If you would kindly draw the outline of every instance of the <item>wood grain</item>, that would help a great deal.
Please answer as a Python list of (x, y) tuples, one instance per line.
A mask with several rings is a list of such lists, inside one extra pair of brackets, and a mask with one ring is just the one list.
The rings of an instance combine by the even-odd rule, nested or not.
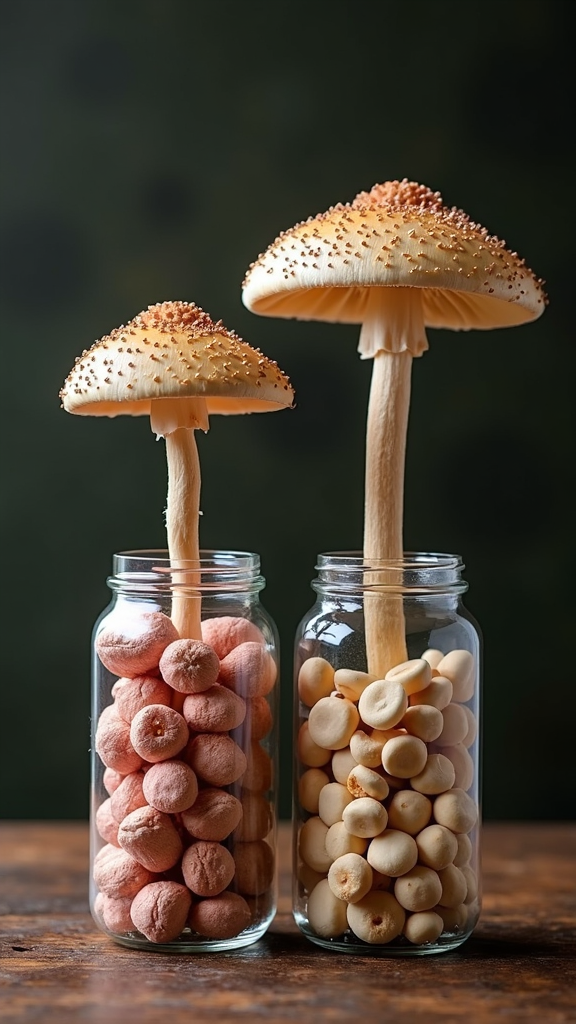
[(569, 824), (490, 824), (484, 826), (484, 912), (475, 935), (457, 952), (406, 960), (339, 955), (315, 947), (301, 936), (291, 916), (289, 825), (281, 826), (280, 909), (266, 937), (239, 952), (178, 955), (132, 951), (116, 945), (96, 929), (89, 914), (87, 901), (88, 849), (87, 826), (83, 823), (15, 822), (0, 824), (0, 1020), (11, 1022), (138, 1024), (173, 1024), (262, 1020), (269, 1024), (286, 1024), (291, 1021), (338, 1024), (364, 1020), (378, 1024), (451, 1024), (465, 1020), (474, 1024), (515, 1021), (556, 1024), (576, 1021), (576, 928), (574, 872), (576, 847), (576, 826)]

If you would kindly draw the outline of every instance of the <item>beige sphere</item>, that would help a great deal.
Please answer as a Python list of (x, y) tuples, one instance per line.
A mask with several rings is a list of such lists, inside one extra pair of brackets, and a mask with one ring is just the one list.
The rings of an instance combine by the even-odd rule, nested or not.
[(350, 801), (343, 811), (342, 818), (347, 830), (354, 835), (364, 838), (369, 838), (377, 836), (386, 828), (388, 817), (386, 809), (380, 801), (370, 797), (361, 797)]
[(412, 835), (419, 833), (429, 823), (432, 813), (432, 802), (424, 795), (413, 790), (403, 789), (395, 792), (388, 805), (388, 827), (393, 829), (402, 831)]
[(349, 853), (364, 854), (368, 846), (368, 839), (354, 835), (347, 830), (343, 821), (338, 821), (329, 828), (325, 838), (325, 850), (331, 862), (344, 855)]
[(310, 657), (302, 664), (298, 676), (298, 691), (300, 699), (306, 706), (311, 707), (320, 699), (329, 695), (334, 688), (334, 670), (327, 660), (320, 657)]
[(368, 893), (372, 886), (373, 872), (366, 860), (361, 856), (355, 853), (350, 853), (337, 858), (332, 864), (328, 873), (328, 883), (334, 895), (348, 903), (356, 903)]
[(327, 874), (332, 861), (326, 850), (325, 841), (328, 827), (319, 816), (313, 816), (304, 823), (300, 831), (298, 842), (298, 851), (301, 858), (308, 866), (321, 874)]
[(359, 671), (347, 669), (339, 669), (335, 672), (334, 679), (334, 683), (336, 690), (352, 701), (357, 703), (361, 694), (369, 683), (377, 678), (373, 675)]
[(439, 752), (450, 760), (454, 768), (455, 775), (454, 782), (454, 787), (468, 791), (471, 787), (474, 781), (475, 771), (474, 761), (469, 751), (462, 742), (454, 746), (439, 748)]
[(433, 824), (425, 828), (415, 837), (419, 853), (419, 861), (424, 865), (438, 871), (452, 864), (458, 849), (458, 844), (455, 834), (441, 825)]
[(407, 910), (414, 912), (430, 910), (438, 904), (442, 894), (442, 886), (438, 873), (432, 869), (423, 865), (417, 865), (396, 880), (394, 887), (394, 894), (399, 903)]
[(455, 770), (451, 761), (443, 754), (434, 753), (428, 755), (424, 766), (420, 773), (411, 777), (411, 785), (416, 791), (429, 795), (434, 795), (443, 793), (454, 785), (455, 777)]
[(370, 944), (387, 944), (401, 934), (404, 926), (405, 918), (405, 912), (393, 895), (384, 891), (372, 891), (356, 903), (347, 905), (347, 918), (350, 928), (357, 937)]
[(407, 710), (400, 724), (409, 734), (417, 737), (426, 743), (434, 742), (441, 735), (444, 725), (444, 721), (441, 711), (431, 705), (411, 705)]
[(468, 729), (466, 734), (462, 741), (463, 745), (468, 749), (473, 745), (476, 739), (478, 731), (478, 722), (472, 710), (466, 705), (461, 705), (466, 716), (468, 725)]
[(467, 890), (464, 902), (469, 904), (477, 900), (479, 893), (479, 888), (478, 879), (475, 873), (469, 864), (464, 866), (460, 869), (467, 885)]
[(453, 685), (453, 697), (454, 701), (466, 702), (473, 696), (475, 685), (475, 663), (473, 655), (469, 651), (457, 649), (450, 652), (437, 664), (437, 670), (440, 675), (450, 679)]
[(384, 678), (388, 680), (392, 679), (401, 684), (408, 696), (414, 693), (422, 691), (428, 686), (432, 679), (432, 673), (430, 664), (427, 660), (421, 658), (410, 660), (402, 663), (389, 670)]
[(442, 917), (437, 913), (431, 910), (413, 913), (407, 916), (403, 934), (409, 941), (416, 945), (422, 945), (434, 942), (438, 939), (444, 928), (444, 923)]
[(418, 848), (413, 837), (401, 831), (387, 828), (383, 833), (373, 838), (368, 847), (366, 856), (369, 864), (375, 870), (394, 878), (403, 875), (416, 865), (418, 857)]
[(342, 749), (348, 746), (352, 735), (359, 723), (359, 715), (356, 706), (346, 698), (335, 692), (333, 696), (320, 698), (311, 709), (308, 720), (309, 733), (313, 741), (319, 746), (332, 750)]
[(319, 796), (322, 789), (330, 783), (330, 778), (326, 772), (319, 768), (310, 768), (298, 779), (298, 796), (299, 802), (304, 810), (314, 815), (318, 815), (319, 800)]
[(454, 908), (443, 907), (439, 905), (435, 908), (435, 912), (439, 914), (443, 920), (445, 932), (453, 934), (462, 934), (467, 929), (469, 918), (468, 909), (464, 903)]
[(429, 648), (422, 654), (422, 658), (429, 662), (432, 671), (436, 670), (438, 665), (445, 655), (439, 649)]
[(310, 734), (308, 721), (306, 720), (301, 725), (298, 732), (297, 741), (297, 752), (300, 762), (304, 765), (310, 767), (321, 767), (327, 764), (331, 757), (331, 751), (319, 745), (315, 742)]
[(327, 879), (323, 879), (314, 887), (308, 899), (307, 908), (308, 920), (311, 928), (317, 935), (323, 938), (336, 938), (342, 935), (347, 929), (347, 904), (334, 895), (330, 887)]
[(325, 823), (329, 827), (338, 821), (343, 820), (343, 813), (348, 804), (352, 803), (353, 797), (347, 787), (337, 782), (330, 782), (320, 791), (318, 805), (318, 813), (320, 817)]
[(386, 772), (397, 777), (407, 779), (419, 775), (425, 767), (428, 755), (428, 748), (422, 740), (415, 736), (404, 735), (391, 738), (384, 746), (382, 752), (382, 764)]
[(353, 756), (350, 747), (346, 747), (333, 753), (331, 760), (331, 768), (335, 780), (341, 784), (346, 785), (349, 773), (356, 766), (357, 762)]
[(361, 729), (355, 731), (350, 739), (350, 751), (356, 762), (370, 768), (381, 767), (381, 752), (387, 737), (384, 732), (377, 730), (373, 730), (370, 734)]
[(298, 861), (297, 870), (297, 880), (304, 893), (309, 894), (322, 879), (327, 877), (326, 873), (317, 872), (302, 861)]
[(467, 893), (467, 882), (463, 872), (452, 864), (451, 864), (438, 872), (442, 888), (442, 893), (437, 902), (442, 906), (453, 908), (458, 906), (465, 901)]
[(453, 862), (457, 867), (461, 868), (469, 864), (472, 856), (472, 843), (469, 836), (463, 833), (464, 834), (456, 834), (457, 846), (457, 852)]
[(443, 747), (453, 746), (462, 742), (468, 731), (468, 720), (462, 704), (451, 702), (441, 712), (443, 720), (443, 727), (438, 739), (438, 744)]
[(439, 676), (433, 676), (432, 680), (428, 686), (423, 690), (411, 695), (410, 700), (410, 706), (433, 706), (438, 710), (442, 710), (449, 704), (452, 699), (453, 693), (453, 684), (449, 679)]
[(473, 799), (462, 789), (456, 788), (443, 793), (436, 797), (433, 807), (433, 812), (436, 822), (456, 833), (469, 833), (478, 820), (478, 809)]
[(392, 728), (398, 724), (407, 710), (408, 702), (406, 693), (400, 682), (382, 679), (373, 682), (368, 685), (361, 695), (358, 704), (358, 709), (363, 722), (376, 729), (383, 730)]
[(359, 763), (349, 774), (346, 785), (348, 790), (354, 798), (365, 797), (371, 797), (380, 801), (384, 800), (389, 794), (389, 786), (383, 775)]

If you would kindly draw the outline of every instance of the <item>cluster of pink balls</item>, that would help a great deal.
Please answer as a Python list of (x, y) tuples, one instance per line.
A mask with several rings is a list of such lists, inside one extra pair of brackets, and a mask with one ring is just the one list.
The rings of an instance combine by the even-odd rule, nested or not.
[(272, 783), (272, 761), (262, 742), (270, 732), (273, 721), (269, 698), (276, 682), (277, 666), (258, 627), (247, 619), (225, 615), (202, 622), (202, 640), (181, 639), (168, 615), (151, 610), (122, 621), (118, 627), (109, 621), (96, 637), (96, 651), (104, 667), (118, 677), (111, 690), (113, 701), (100, 713), (95, 736), (95, 750), (105, 767), (103, 781), (108, 796), (98, 805), (94, 821), (104, 844), (94, 857), (93, 875), (98, 891), (93, 910), (104, 928), (115, 936), (140, 934), (155, 944), (182, 938), (232, 939), (256, 922), (271, 905), (275, 857), (268, 839), (273, 830), (273, 809), (267, 795)]

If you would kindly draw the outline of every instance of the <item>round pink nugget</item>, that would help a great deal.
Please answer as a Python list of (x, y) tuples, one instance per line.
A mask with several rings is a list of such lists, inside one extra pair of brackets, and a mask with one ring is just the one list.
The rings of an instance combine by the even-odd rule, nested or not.
[(152, 942), (157, 943), (169, 942), (177, 938), (185, 927), (191, 904), (191, 895), (185, 886), (171, 881), (155, 881), (144, 887), (133, 900), (131, 908), (131, 918), (136, 929)]
[(247, 766), (247, 758), (243, 751), (230, 736), (220, 733), (204, 733), (196, 736), (190, 745), (187, 756), (191, 766), (198, 776), (210, 785), (219, 787), (231, 784), (243, 775)]
[(259, 895), (269, 889), (273, 882), (275, 866), (273, 850), (263, 839), (250, 842), (237, 842), (234, 849), (234, 858), (236, 866), (236, 886), (241, 893), (251, 896)]
[(215, 684), (219, 673), (220, 661), (212, 647), (201, 641), (190, 639), (181, 639), (173, 642), (163, 652), (159, 665), (163, 679), (174, 689), (183, 693), (197, 693), (205, 691)]
[(104, 666), (118, 676), (134, 677), (146, 674), (158, 666), (162, 653), (169, 644), (178, 638), (178, 633), (171, 620), (161, 612), (146, 612), (135, 615), (129, 620), (123, 619), (118, 628), (110, 626), (101, 631), (95, 641), (95, 649)]
[(185, 852), (182, 859), (182, 870), (185, 883), (192, 892), (200, 896), (207, 897), (218, 895), (230, 884), (235, 872), (235, 862), (230, 852), (218, 842), (200, 841), (191, 845)]
[(152, 872), (159, 873), (169, 870), (178, 862), (183, 848), (181, 839), (169, 816), (149, 806), (145, 806), (137, 809), (125, 817), (119, 826), (118, 841), (123, 850), (139, 863)]
[(262, 739), (271, 731), (273, 723), (273, 718), (270, 706), (266, 698), (262, 696), (257, 696), (246, 701), (247, 706), (246, 721), (250, 728), (250, 735), (252, 740), (257, 741)]
[(115, 899), (134, 896), (143, 886), (154, 880), (154, 874), (139, 863), (125, 851), (109, 845), (102, 848), (94, 858), (93, 871), (94, 880), (100, 891)]
[(111, 806), (111, 798), (109, 797), (102, 802), (96, 811), (95, 818), (96, 827), (100, 835), (106, 842), (119, 848), (118, 835), (118, 826), (119, 822), (114, 817)]
[(143, 787), (144, 773), (141, 771), (130, 774), (126, 776), (112, 795), (110, 805), (112, 814), (118, 824), (130, 813), (138, 808), (146, 805), (147, 801), (143, 793)]
[(264, 645), (265, 639), (259, 628), (254, 623), (240, 617), (222, 616), (203, 620), (202, 625), (202, 639), (215, 650), (220, 660), (224, 659), (234, 648), (245, 642), (251, 641)]
[(156, 763), (148, 770), (143, 778), (143, 793), (149, 805), (166, 814), (178, 813), (187, 809), (193, 805), (198, 793), (198, 785), (195, 773), (185, 762), (177, 760)]
[(115, 899), (108, 896), (101, 892), (99, 892), (96, 897), (94, 904), (94, 910), (96, 915), (102, 922), (106, 929), (115, 934), (119, 934), (129, 932), (133, 930), (133, 924), (130, 914), (130, 910), (132, 902), (132, 897), (126, 897)]
[(142, 764), (142, 758), (135, 750), (130, 738), (130, 726), (118, 716), (113, 706), (105, 708), (98, 723), (95, 738), (95, 749), (105, 766), (125, 775), (138, 770)]
[(132, 679), (124, 678), (117, 680), (112, 689), (117, 714), (129, 724), (139, 710), (153, 704), (171, 705), (173, 691), (161, 678), (153, 676), (138, 676)]
[(174, 709), (161, 705), (150, 705), (137, 712), (129, 728), (130, 739), (133, 747), (145, 760), (153, 763), (171, 758), (178, 754), (186, 744), (189, 736), (188, 727), (183, 717)]
[(265, 695), (270, 692), (274, 685), (277, 674), (276, 664), (271, 654), (259, 643), (248, 641), (233, 649), (220, 664), (219, 682), (244, 698), (251, 698)]
[(264, 791), (269, 789), (272, 783), (272, 761), (269, 755), (258, 742), (252, 742), (248, 752), (246, 770), (242, 779), (242, 783), (243, 787), (251, 791)]
[(116, 790), (122, 781), (126, 776), (114, 769), (106, 767), (103, 774), (103, 784), (110, 797)]
[(198, 839), (217, 841), (222, 841), (236, 828), (241, 820), (243, 811), (241, 802), (233, 795), (221, 789), (215, 788), (207, 788), (200, 791), (194, 804), (190, 809), (182, 813), (182, 823), (189, 834)]
[(247, 902), (237, 894), (229, 892), (224, 892), (217, 896), (202, 900), (192, 905), (188, 920), (192, 929), (199, 934), (208, 938), (219, 939), (225, 939), (234, 937), (246, 929), (251, 922), (251, 914)]
[(239, 726), (243, 722), (246, 715), (246, 702), (238, 695), (224, 686), (216, 684), (202, 693), (189, 694), (185, 697), (182, 713), (191, 730), (198, 732), (227, 732)]

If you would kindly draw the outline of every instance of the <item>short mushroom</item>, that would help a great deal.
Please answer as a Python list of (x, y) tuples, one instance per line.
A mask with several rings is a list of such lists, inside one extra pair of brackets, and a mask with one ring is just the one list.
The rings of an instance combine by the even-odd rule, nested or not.
[[(121, 414), (150, 416), (152, 431), (165, 438), (168, 468), (168, 488), (166, 520), (169, 559), (174, 567), (199, 566), (199, 515), (200, 471), (194, 429), (208, 430), (210, 415), (273, 411), (292, 406), (294, 394), (288, 379), (276, 364), (192, 303), (176, 301), (153, 304), (125, 325), (114, 330), (78, 357), (60, 392), (63, 409), (71, 413), (114, 417)], [(200, 602), (174, 597), (171, 617), (182, 638), (201, 639)]]
[[(367, 425), (363, 555), (367, 566), (393, 561), (401, 568), (403, 556), (403, 488), (412, 358), (421, 355), (428, 347), (425, 328), (486, 329), (518, 325), (538, 318), (547, 304), (543, 284), (519, 257), (460, 210), (446, 207), (439, 193), (406, 179), (377, 184), (368, 192), (360, 192), (351, 204), (340, 204), (283, 232), (248, 269), (243, 284), (242, 300), (248, 309), (260, 315), (362, 324), (358, 347), (361, 357), (374, 359)], [(365, 602), (368, 671), (380, 677), (395, 665), (407, 659), (403, 613), (398, 601), (383, 601), (377, 593)]]

